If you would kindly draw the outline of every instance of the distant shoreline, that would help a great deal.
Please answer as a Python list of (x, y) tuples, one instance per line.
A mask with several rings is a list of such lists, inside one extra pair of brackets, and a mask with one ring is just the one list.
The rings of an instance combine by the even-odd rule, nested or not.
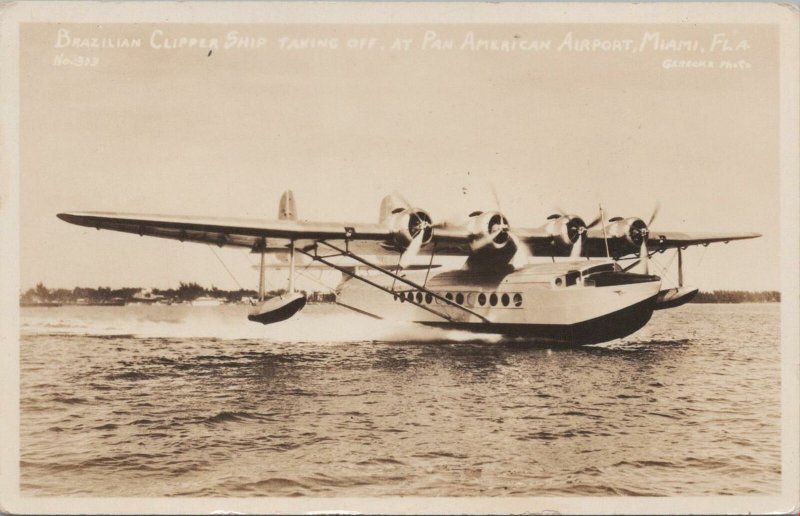
[(725, 304), (748, 303), (779, 303), (781, 299), (780, 291), (752, 291), (730, 290), (715, 290), (710, 292), (701, 291), (697, 295), (691, 302), (702, 304)]
[[(206, 288), (194, 283), (181, 283), (179, 289), (148, 289), (133, 287), (114, 289), (107, 287), (90, 288), (84, 287), (76, 287), (72, 289), (49, 289), (40, 283), (35, 287), (28, 290), (20, 295), (20, 306), (31, 307), (38, 307), (69, 305), (82, 306), (120, 306), (128, 304), (215, 304), (234, 304), (251, 302), (258, 293), (253, 290), (222, 290), (215, 287)], [(710, 292), (702, 291), (690, 302), (704, 304), (767, 303), (780, 302), (780, 291), (771, 291), (714, 290)], [(323, 303), (335, 302), (335, 295), (327, 292), (317, 291), (307, 293), (310, 302)], [(266, 292), (267, 298), (283, 294), (283, 290)]]

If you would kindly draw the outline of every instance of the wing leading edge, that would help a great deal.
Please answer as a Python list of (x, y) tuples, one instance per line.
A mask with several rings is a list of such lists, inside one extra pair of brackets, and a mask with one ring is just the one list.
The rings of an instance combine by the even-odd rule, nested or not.
[[(230, 246), (267, 251), (285, 251), (293, 242), (298, 249), (311, 250), (317, 240), (340, 241), (348, 240), (351, 251), (372, 255), (396, 255), (403, 250), (391, 244), (395, 235), (389, 227), (381, 223), (313, 222), (286, 219), (276, 220), (233, 219), (95, 212), (58, 213), (57, 217), (69, 223), (87, 227), (188, 242), (204, 243), (221, 247)], [(448, 229), (434, 242), (427, 243), (424, 249), (431, 249), (436, 244), (436, 255), (453, 256), (465, 256), (469, 254), (470, 235), (466, 230)]]
[[(711, 233), (701, 232), (695, 233), (650, 231), (647, 240), (647, 247), (650, 252), (681, 248), (698, 245), (707, 245), (720, 242), (727, 243), (731, 241), (758, 238), (763, 235), (751, 232), (733, 233)], [(610, 255), (617, 258), (639, 253), (640, 247), (622, 238), (604, 238), (601, 232), (597, 230), (591, 230), (583, 239), (581, 257), (606, 257)], [(570, 256), (570, 246), (565, 246), (558, 243), (543, 228), (514, 230), (519, 234), (534, 256), (547, 257), (565, 257)]]
[(177, 240), (212, 244), (220, 246), (235, 246), (256, 249), (261, 246), (272, 247), (286, 247), (292, 240), (296, 241), (328, 239), (344, 239), (348, 233), (355, 239), (371, 241), (382, 241), (392, 236), (388, 229), (378, 224), (358, 223), (327, 223), (305, 222), (287, 219), (263, 221), (243, 219), (227, 219), (91, 212), (61, 213), (57, 215), (61, 220), (81, 226)]
[[(316, 240), (349, 241), (353, 251), (374, 255), (396, 254), (402, 250), (391, 244), (395, 233), (383, 223), (311, 222), (290, 219), (272, 220), (232, 219), (133, 214), (101, 212), (58, 213), (58, 218), (75, 225), (188, 242), (247, 248), (253, 250), (284, 250), (293, 242), (299, 248), (310, 249)], [(646, 244), (650, 251), (656, 251), (760, 237), (759, 233), (691, 233), (650, 231)], [(471, 252), (470, 244), (473, 238), (468, 229), (460, 227), (435, 228), (431, 242), (425, 245), (425, 249), (435, 248), (436, 255), (469, 256)], [(569, 249), (555, 244), (551, 235), (543, 228), (521, 228), (512, 230), (528, 248), (533, 257), (569, 256)], [(581, 257), (606, 257), (606, 241), (595, 228), (585, 236)], [(622, 239), (609, 237), (608, 242), (612, 256), (620, 257), (639, 252), (639, 248)]]

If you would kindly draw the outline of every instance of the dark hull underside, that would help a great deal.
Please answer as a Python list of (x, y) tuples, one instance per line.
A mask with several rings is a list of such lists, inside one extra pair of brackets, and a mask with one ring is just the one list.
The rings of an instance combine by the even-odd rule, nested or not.
[(447, 329), (453, 329), (481, 333), (501, 334), (508, 336), (529, 338), (533, 341), (545, 344), (573, 345), (571, 346), (601, 343), (630, 335), (647, 324), (652, 315), (657, 297), (657, 295), (621, 310), (579, 323), (568, 325), (534, 324), (474, 323), (430, 322), (420, 322), (425, 325)]

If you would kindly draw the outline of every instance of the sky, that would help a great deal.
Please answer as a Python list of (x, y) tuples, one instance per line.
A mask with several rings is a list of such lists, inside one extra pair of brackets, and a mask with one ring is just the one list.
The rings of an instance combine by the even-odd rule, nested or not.
[[(539, 227), (558, 208), (593, 219), (601, 202), (609, 215), (648, 217), (661, 204), (653, 230), (760, 232), (762, 239), (690, 249), (685, 253), (686, 281), (703, 289), (779, 289), (778, 35), (773, 25), (510, 24), (498, 25), (270, 25), (26, 24), (20, 34), (21, 285), (24, 290), (42, 281), (49, 287), (100, 286), (174, 287), (187, 280), (226, 289), (257, 286), (256, 257), (244, 251), (92, 230), (66, 224), (54, 216), (61, 211), (105, 211), (274, 219), (282, 191), (293, 188), (302, 220), (377, 221), (381, 197), (396, 190), (439, 220), (495, 207), (493, 187), (512, 226)], [(231, 42), (252, 47), (224, 48)]]

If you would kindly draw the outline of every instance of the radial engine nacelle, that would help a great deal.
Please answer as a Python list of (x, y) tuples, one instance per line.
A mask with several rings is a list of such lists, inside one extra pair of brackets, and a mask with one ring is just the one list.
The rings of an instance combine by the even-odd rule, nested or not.
[(549, 221), (546, 226), (546, 230), (552, 238), (554, 243), (560, 244), (566, 246), (571, 246), (577, 241), (580, 236), (587, 228), (587, 226), (583, 219), (576, 215), (562, 215), (556, 214), (548, 217)]
[(642, 219), (635, 217), (626, 218), (617, 217), (610, 219), (610, 223), (606, 228), (606, 233), (609, 238), (625, 239), (630, 244), (638, 248), (647, 237), (649, 230), (647, 225)]
[(422, 242), (423, 245), (431, 241), (433, 234), (433, 229), (432, 220), (429, 214), (424, 210), (417, 208), (404, 209), (398, 208), (391, 212), (386, 221), (386, 222), (393, 234), (391, 243), (397, 247), (404, 250), (410, 245), (414, 237), (418, 235), (420, 231), (424, 231)]
[(499, 250), (505, 248), (511, 240), (509, 232), (510, 226), (506, 217), (501, 213), (497, 211), (490, 211), (486, 212), (474, 212), (470, 214), (467, 224), (468, 229), (472, 238), (471, 246), (473, 251), (485, 249), (492, 249)]

